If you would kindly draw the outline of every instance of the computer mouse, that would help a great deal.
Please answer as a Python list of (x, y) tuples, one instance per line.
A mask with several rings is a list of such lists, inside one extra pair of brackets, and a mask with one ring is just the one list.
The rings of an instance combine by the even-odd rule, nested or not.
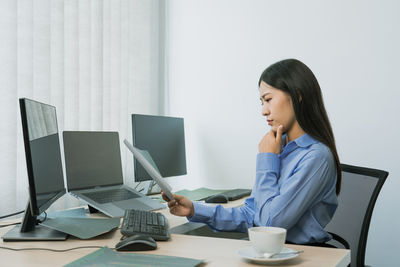
[(155, 240), (151, 237), (146, 235), (134, 235), (124, 239), (118, 243), (117, 244), (115, 248), (118, 251), (137, 251), (154, 250), (157, 248), (157, 244)]
[(221, 194), (217, 194), (212, 196), (211, 196), (205, 199), (205, 203), (226, 203), (228, 202), (228, 198), (225, 195)]

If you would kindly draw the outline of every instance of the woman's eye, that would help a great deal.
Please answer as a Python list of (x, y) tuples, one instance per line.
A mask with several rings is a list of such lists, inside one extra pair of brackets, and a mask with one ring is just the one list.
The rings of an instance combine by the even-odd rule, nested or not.
[(261, 105), (263, 105), (265, 101), (266, 102), (268, 102), (266, 103), (271, 102), (269, 101), (273, 98), (268, 98), (266, 99), (262, 100), (264, 99), (260, 99), (261, 103)]

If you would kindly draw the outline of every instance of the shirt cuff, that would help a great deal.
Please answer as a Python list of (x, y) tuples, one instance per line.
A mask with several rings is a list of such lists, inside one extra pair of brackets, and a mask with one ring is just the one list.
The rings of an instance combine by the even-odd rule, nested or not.
[(280, 166), (280, 161), (278, 155), (274, 153), (267, 152), (265, 153), (260, 153), (257, 155), (256, 170), (259, 171), (271, 171), (276, 173), (279, 174)]
[(194, 215), (191, 217), (187, 217), (187, 219), (191, 222), (206, 222), (210, 220), (214, 213), (215, 206), (211, 206), (205, 205), (201, 203), (195, 202), (193, 202), (194, 210)]

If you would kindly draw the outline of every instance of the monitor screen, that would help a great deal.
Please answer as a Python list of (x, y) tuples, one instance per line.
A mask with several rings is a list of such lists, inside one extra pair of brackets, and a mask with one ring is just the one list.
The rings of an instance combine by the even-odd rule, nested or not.
[(123, 184), (123, 178), (119, 138), (118, 132), (74, 131), (63, 131), (63, 137), (67, 186), (69, 191), (104, 186), (118, 185)]
[[(149, 152), (163, 177), (167, 177), (183, 175), (187, 173), (186, 166), (185, 145), (184, 126), (184, 122), (183, 118), (160, 116), (143, 115), (137, 114), (132, 114), (132, 125), (133, 145), (138, 148)], [(150, 176), (140, 164), (134, 158), (135, 182), (151, 180)]]
[(23, 127), (23, 131), (28, 175), (31, 207), (32, 215), (38, 215), (44, 211), (56, 200), (65, 193), (59, 138), (57, 123), (56, 112), (55, 107), (28, 99), (20, 99), (21, 116)]

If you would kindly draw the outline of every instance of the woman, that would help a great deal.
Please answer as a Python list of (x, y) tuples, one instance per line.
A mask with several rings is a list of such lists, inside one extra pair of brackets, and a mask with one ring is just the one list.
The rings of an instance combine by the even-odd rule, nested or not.
[(224, 208), (220, 205), (210, 207), (200, 203), (194, 203), (181, 195), (174, 195), (174, 200), (169, 200), (163, 193), (163, 197), (167, 202), (172, 214), (180, 216), (187, 216), (190, 221), (197, 222), (202, 222), (217, 230), (246, 232), (248, 228), (255, 226), (274, 226), (287, 228), (287, 242), (301, 244), (322, 244), (332, 238), (324, 229), (333, 216), (337, 206), (337, 195), (340, 191), (341, 173), (340, 164), (330, 123), (323, 103), (321, 90), (315, 77), (309, 68), (300, 61), (293, 59), (287, 59), (276, 63), (267, 68), (262, 74), (259, 81), (260, 98), (262, 106), (262, 114), (272, 128), (261, 140), (258, 147), (259, 151), (256, 164), (256, 177), (251, 196), (245, 200), (245, 205), (237, 208)]

